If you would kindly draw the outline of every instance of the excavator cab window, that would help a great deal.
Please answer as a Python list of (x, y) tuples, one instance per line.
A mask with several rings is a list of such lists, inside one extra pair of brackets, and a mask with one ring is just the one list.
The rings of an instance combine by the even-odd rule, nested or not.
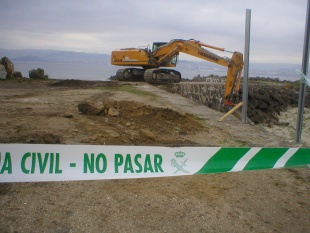
[(176, 56), (175, 56), (171, 59), (170, 64), (176, 65), (177, 64), (178, 56), (177, 54)]
[(161, 46), (167, 44), (167, 42), (155, 42), (153, 43), (152, 52), (154, 52), (156, 50)]

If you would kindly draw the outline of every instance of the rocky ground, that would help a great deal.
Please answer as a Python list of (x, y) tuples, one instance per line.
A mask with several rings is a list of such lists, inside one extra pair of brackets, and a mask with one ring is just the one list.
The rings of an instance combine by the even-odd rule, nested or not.
[[(28, 183), (0, 183), (0, 232), (6, 232), (237, 232), (310, 232), (310, 201), (309, 197), (310, 185), (310, 170), (305, 168), (228, 173), (171, 178), (62, 182)], [(268, 129), (260, 125), (242, 124), (231, 115), (222, 122), (218, 122), (223, 114), (191, 101), (176, 94), (172, 94), (156, 87), (144, 83), (124, 84), (110, 82), (62, 81), (20, 81), (2, 80), (0, 84), (0, 143), (42, 143), (120, 145), (211, 146), (246, 146), (281, 147), (294, 146), (309, 147), (309, 140), (304, 135), (309, 135), (309, 131), (304, 130), (303, 142), (297, 146), (294, 142), (294, 135), (282, 126), (274, 126)], [(79, 110), (78, 105), (86, 102), (109, 107), (96, 114), (82, 114)], [(305, 117), (305, 128), (309, 129), (309, 117)], [(288, 121), (292, 114), (288, 114), (282, 121)]]

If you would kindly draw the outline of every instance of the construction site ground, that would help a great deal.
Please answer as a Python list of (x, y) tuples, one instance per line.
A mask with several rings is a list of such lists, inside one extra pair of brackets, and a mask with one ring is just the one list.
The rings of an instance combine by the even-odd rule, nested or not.
[[(295, 169), (284, 169), (173, 177), (118, 180), (44, 182), (29, 183), (0, 183), (0, 232), (201, 232), (310, 232), (310, 171), (307, 167)], [(75, 80), (57, 80), (38, 81), (26, 80), (0, 80), (0, 143), (17, 143), (117, 145), (178, 146), (281, 147), (309, 147), (309, 141), (297, 144), (290, 138), (277, 134), (261, 125), (243, 124), (235, 116), (230, 116), (221, 122), (217, 121), (224, 115), (176, 94), (169, 93), (156, 86), (145, 83), (90, 82)], [(115, 104), (120, 114), (112, 115), (90, 115), (79, 113), (78, 104), (84, 101), (100, 102), (108, 101)]]

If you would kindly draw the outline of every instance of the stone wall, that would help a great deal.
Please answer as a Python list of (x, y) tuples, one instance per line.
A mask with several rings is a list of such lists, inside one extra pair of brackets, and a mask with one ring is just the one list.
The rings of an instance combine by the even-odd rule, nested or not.
[[(278, 116), (281, 112), (286, 110), (288, 106), (298, 106), (298, 92), (289, 85), (274, 85), (252, 84), (249, 85), (248, 110), (247, 116), (255, 123), (259, 123), (271, 125), (277, 123), (279, 120)], [(193, 83), (191, 82), (185, 83), (171, 84), (164, 87), (167, 91), (179, 94), (196, 102), (201, 103), (213, 109), (220, 111), (227, 111), (228, 109), (223, 106), (224, 83)], [(306, 107), (310, 107), (310, 93), (308, 89), (306, 97)], [(237, 103), (242, 100), (242, 85), (236, 102)]]
[(167, 86), (167, 90), (170, 92), (177, 93), (183, 96), (196, 102), (201, 103), (213, 109), (219, 110), (220, 111), (223, 104), (224, 85), (220, 83), (179, 83), (177, 84), (172, 84)]

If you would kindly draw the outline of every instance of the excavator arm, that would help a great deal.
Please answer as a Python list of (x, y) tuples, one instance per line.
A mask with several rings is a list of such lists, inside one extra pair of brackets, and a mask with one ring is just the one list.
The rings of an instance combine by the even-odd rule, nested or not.
[(234, 52), (231, 58), (222, 57), (215, 54), (204, 48), (205, 47), (215, 49), (221, 51), (225, 51), (225, 49), (205, 44), (199, 41), (193, 40), (180, 40), (176, 39), (178, 40), (173, 40), (166, 44), (153, 51), (151, 56), (156, 63), (154, 66), (159, 67), (164, 66), (171, 61), (171, 59), (180, 53), (184, 53), (223, 66), (228, 67), (224, 95), (224, 105), (234, 105), (234, 94), (239, 91), (241, 75), (243, 67), (243, 55), (239, 52)]

